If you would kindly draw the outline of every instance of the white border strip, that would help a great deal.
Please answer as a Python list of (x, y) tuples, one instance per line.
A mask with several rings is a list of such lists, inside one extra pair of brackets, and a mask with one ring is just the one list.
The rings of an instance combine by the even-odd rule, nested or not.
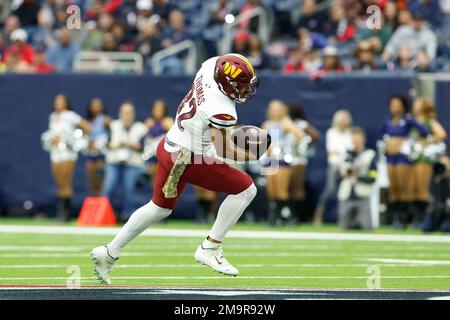
[[(450, 243), (450, 236), (442, 235), (411, 235), (389, 234), (338, 233), (300, 232), (276, 231), (230, 231), (227, 237), (232, 238), (272, 239), (324, 240), (365, 241), (385, 241), (408, 242), (435, 243)], [(118, 227), (98, 227), (56, 226), (32, 226), (10, 225), (0, 225), (0, 233), (25, 234), (37, 234), (92, 235), (115, 235), (121, 229)], [(147, 236), (170, 237), (205, 237), (209, 230), (177, 229), (148, 229), (141, 234)]]

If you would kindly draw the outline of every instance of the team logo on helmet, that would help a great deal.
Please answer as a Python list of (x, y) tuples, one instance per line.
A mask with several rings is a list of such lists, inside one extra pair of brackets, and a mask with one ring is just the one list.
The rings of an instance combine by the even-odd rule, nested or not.
[(239, 54), (230, 53), (222, 56), (217, 60), (215, 69), (214, 78), (220, 90), (231, 99), (239, 103), (243, 103), (248, 102), (255, 93), (258, 83), (254, 69), (252, 65), (247, 58)]

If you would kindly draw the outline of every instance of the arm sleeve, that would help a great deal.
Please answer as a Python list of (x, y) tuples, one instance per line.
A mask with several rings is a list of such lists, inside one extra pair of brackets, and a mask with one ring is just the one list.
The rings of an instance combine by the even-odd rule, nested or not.
[(227, 129), (231, 128), (235, 126), (237, 121), (235, 117), (231, 115), (227, 114), (215, 114), (208, 119), (211, 126), (217, 129)]

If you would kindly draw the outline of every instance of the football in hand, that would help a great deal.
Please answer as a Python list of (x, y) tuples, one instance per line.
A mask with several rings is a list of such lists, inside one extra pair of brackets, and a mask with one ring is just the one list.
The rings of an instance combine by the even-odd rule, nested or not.
[(255, 126), (245, 125), (247, 126), (242, 126), (234, 130), (231, 137), (233, 144), (239, 148), (252, 153), (259, 159), (267, 150), (269, 147), (271, 142), (271, 138), (268, 132)]

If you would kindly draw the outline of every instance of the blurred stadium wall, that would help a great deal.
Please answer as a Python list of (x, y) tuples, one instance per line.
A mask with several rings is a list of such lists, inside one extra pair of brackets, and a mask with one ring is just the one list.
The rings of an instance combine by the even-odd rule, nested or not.
[[(178, 104), (191, 85), (192, 77), (155, 77), (147, 76), (74, 74), (30, 75), (8, 75), (0, 76), (0, 205), (4, 212), (14, 213), (14, 207), (21, 207), (25, 201), (30, 200), (39, 208), (47, 212), (52, 212), (55, 200), (55, 188), (51, 177), (49, 155), (41, 149), (40, 137), (48, 125), (48, 117), (53, 109), (53, 97), (59, 93), (65, 93), (71, 98), (75, 111), (84, 117), (87, 103), (93, 96), (104, 99), (109, 114), (116, 119), (119, 105), (122, 100), (129, 99), (135, 103), (137, 110), (137, 119), (142, 120), (148, 117), (151, 103), (156, 99), (161, 98), (167, 100), (171, 115), (175, 114)], [(307, 176), (307, 185), (310, 203), (314, 204), (325, 179), (326, 166), (325, 141), (325, 131), (329, 128), (332, 115), (337, 109), (346, 108), (352, 112), (355, 125), (364, 127), (367, 131), (369, 145), (374, 148), (380, 125), (388, 113), (388, 102), (390, 95), (398, 93), (408, 95), (413, 85), (412, 74), (389, 74), (383, 72), (369, 75), (359, 74), (333, 75), (313, 81), (303, 76), (261, 76), (261, 85), (255, 97), (248, 105), (237, 105), (240, 123), (259, 125), (264, 120), (267, 104), (271, 99), (278, 98), (288, 102), (299, 101), (304, 105), (308, 118), (321, 132), (322, 136), (317, 146), (317, 154), (311, 161)], [(440, 120), (447, 128), (450, 121), (450, 82), (438, 81), (435, 86), (435, 99)], [(86, 159), (82, 156), (78, 159), (74, 182), (75, 193), (74, 207), (79, 208), (87, 194), (87, 187), (84, 165)], [(178, 217), (193, 217), (195, 210), (195, 194), (190, 186), (183, 195), (174, 215)], [(149, 201), (151, 189), (147, 188), (140, 188), (137, 201), (144, 203)], [(333, 220), (333, 210), (329, 210), (328, 220)]]

